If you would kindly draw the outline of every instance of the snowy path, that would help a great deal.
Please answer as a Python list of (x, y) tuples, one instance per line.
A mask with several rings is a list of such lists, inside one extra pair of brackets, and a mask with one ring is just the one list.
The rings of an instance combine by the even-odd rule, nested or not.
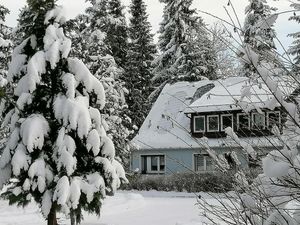
[[(116, 194), (116, 196), (107, 198), (103, 207), (101, 219), (93, 215), (86, 215), (82, 225), (198, 225), (202, 224), (203, 220), (199, 215), (199, 208), (195, 205), (196, 201), (194, 194), (180, 193), (167, 193), (150, 191), (152, 192), (120, 192)], [(0, 225), (36, 225), (47, 224), (40, 214), (37, 206), (33, 204), (24, 209), (13, 206), (8, 206), (7, 202), (3, 201), (0, 201)], [(65, 224), (69, 225), (68, 219)]]

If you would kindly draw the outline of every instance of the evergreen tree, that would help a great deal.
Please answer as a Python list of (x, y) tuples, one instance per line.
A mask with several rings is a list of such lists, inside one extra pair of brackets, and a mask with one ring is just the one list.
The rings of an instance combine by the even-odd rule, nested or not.
[[(1, 87), (5, 86), (7, 82), (6, 79), (8, 67), (8, 64), (10, 60), (12, 49), (11, 32), (11, 28), (10, 28), (4, 24), (5, 22), (6, 15), (9, 14), (9, 10), (5, 7), (2, 5), (0, 5), (0, 87)], [(0, 92), (0, 96), (4, 95)]]
[[(294, 56), (295, 56), (295, 65), (293, 69), (296, 71), (300, 70), (299, 69), (300, 63), (300, 32), (296, 32), (289, 35), (290, 36), (295, 39), (294, 40), (291, 47), (289, 49), (289, 53)], [(289, 18), (289, 19), (294, 21), (298, 23), (300, 23), (300, 16), (296, 14), (296, 12), (295, 11), (294, 15)], [(293, 3), (291, 6), (296, 10), (300, 10), (300, 3)]]
[(89, 23), (89, 19), (86, 14), (81, 14), (70, 20), (66, 22), (65, 27), (66, 36), (68, 36), (72, 41), (72, 48), (69, 56), (76, 57), (82, 60), (86, 59), (89, 55), (87, 47), (88, 43), (88, 40), (83, 35), (83, 34), (86, 30)]
[(215, 66), (215, 56), (212, 49), (208, 34), (205, 29), (205, 25), (200, 17), (196, 16), (196, 9), (190, 9), (193, 0), (161, 0), (161, 2), (165, 3), (163, 18), (160, 28), (159, 45), (161, 53), (154, 61), (155, 67), (154, 71), (155, 75), (154, 79), (159, 85), (165, 82), (182, 80), (191, 81), (201, 80), (203, 76), (211, 79), (216, 79), (216, 74), (214, 70)]
[(132, 0), (130, 7), (130, 11), (131, 15), (129, 27), (129, 37), (130, 41), (129, 46), (129, 50), (127, 56), (126, 76), (124, 76), (125, 85), (129, 92), (126, 96), (126, 100), (128, 105), (131, 119), (133, 124), (139, 128), (142, 124), (149, 110), (150, 105), (147, 99), (153, 90), (151, 87), (152, 72), (153, 68), (151, 64), (157, 51), (156, 52), (156, 47), (153, 43), (153, 36), (151, 33), (151, 26), (148, 20), (148, 16), (146, 10), (146, 6), (143, 0)]
[[(8, 101), (12, 95), (12, 87), (9, 85), (7, 85), (7, 78), (8, 66), (11, 59), (12, 50), (13, 46), (11, 39), (12, 29), (9, 27), (5, 25), (5, 19), (9, 11), (8, 9), (1, 5), (0, 6), (0, 109), (2, 110), (7, 103), (7, 99)], [(0, 134), (0, 139), (2, 140), (0, 144), (0, 154), (2, 153), (3, 145), (4, 140), (7, 138), (7, 127), (3, 127), (1, 128), (2, 132)]]
[(107, 33), (105, 44), (106, 43), (111, 49), (112, 55), (114, 58), (118, 66), (122, 67), (124, 70), (124, 68), (126, 64), (126, 57), (128, 49), (128, 30), (125, 16), (123, 12), (124, 6), (123, 7), (120, 0), (109, 0), (107, 4), (107, 7), (108, 19), (106, 23), (107, 28), (102, 31)]
[(10, 203), (25, 206), (33, 198), (40, 206), (42, 212), (48, 221), (48, 225), (57, 225), (56, 212), (60, 211), (67, 214), (76, 214), (79, 222), (82, 209), (99, 214), (103, 198), (108, 194), (113, 194), (122, 180), (126, 180), (123, 168), (115, 159), (115, 150), (111, 139), (107, 136), (104, 128), (105, 122), (100, 113), (99, 109), (103, 109), (105, 105), (105, 96), (104, 89), (100, 81), (92, 75), (84, 64), (79, 59), (68, 57), (72, 42), (64, 34), (63, 26), (65, 19), (61, 7), (55, 7), (55, 0), (28, 0), (28, 15), (34, 19), (25, 24), (24, 33), (26, 37), (14, 50), (8, 74), (8, 81), (17, 83), (14, 91), (13, 104), (8, 107), (3, 125), (8, 124), (11, 131), (3, 153), (0, 159), (0, 189), (4, 184), (8, 184), (8, 189), (2, 194), (8, 198)]
[(106, 11), (102, 11), (106, 9), (106, 0), (96, 1), (90, 1), (91, 6), (86, 9), (86, 14), (80, 15), (78, 16), (68, 24), (68, 34), (76, 44), (76, 48), (73, 47), (71, 54), (76, 56), (82, 59), (89, 69), (101, 82), (104, 87), (106, 94), (106, 106), (102, 111), (102, 115), (108, 124), (105, 127), (106, 132), (111, 138), (115, 145), (116, 155), (121, 162), (127, 167), (129, 166), (129, 154), (130, 150), (129, 143), (129, 135), (132, 129), (131, 120), (127, 114), (128, 110), (128, 107), (126, 103), (125, 96), (128, 92), (124, 86), (124, 82), (120, 79), (125, 71), (117, 65), (112, 54), (111, 49), (106, 42), (106, 32), (104, 32), (107, 28), (106, 24), (109, 19)]
[[(272, 50), (276, 50), (274, 39), (276, 35), (274, 28), (273, 30), (273, 25), (270, 21), (270, 24), (268, 20), (272, 14), (276, 10), (268, 5), (266, 0), (249, 0), (249, 4), (245, 10), (246, 15), (243, 32), (245, 49), (250, 49), (261, 57), (257, 60), (260, 62), (272, 62), (275, 64), (279, 63), (278, 59), (273, 55)], [(248, 62), (242, 61), (243, 67), (243, 74), (246, 76), (252, 76), (256, 73), (256, 69), (250, 64)], [(245, 52), (249, 54), (251, 58), (251, 52)]]

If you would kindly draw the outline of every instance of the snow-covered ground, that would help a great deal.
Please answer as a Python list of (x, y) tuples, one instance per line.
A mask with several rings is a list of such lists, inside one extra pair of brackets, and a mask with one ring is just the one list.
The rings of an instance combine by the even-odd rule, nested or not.
[[(195, 194), (168, 192), (158, 192), (154, 191), (144, 192), (117, 192), (116, 196), (107, 198), (103, 207), (102, 214), (100, 218), (94, 215), (84, 215), (85, 219), (81, 225), (165, 225), (202, 225), (206, 218), (202, 218), (199, 214), (199, 210), (196, 204), (197, 200)], [(0, 203), (0, 225), (36, 225), (47, 224), (39, 212), (41, 210), (33, 203), (31, 204), (24, 209), (13, 206), (9, 206), (7, 202), (2, 200)], [(69, 220), (60, 219), (60, 223), (70, 225)]]

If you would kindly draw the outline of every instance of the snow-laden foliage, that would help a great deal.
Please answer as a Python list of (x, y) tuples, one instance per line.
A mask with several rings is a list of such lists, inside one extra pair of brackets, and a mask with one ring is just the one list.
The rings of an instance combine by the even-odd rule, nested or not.
[[(280, 225), (284, 224), (289, 225), (300, 224), (299, 209), (300, 200), (299, 196), (300, 184), (299, 170), (300, 166), (299, 161), (300, 157), (299, 152), (300, 113), (299, 108), (299, 80), (296, 71), (291, 71), (287, 74), (281, 72), (288, 70), (278, 63), (278, 60), (270, 60), (263, 57), (270, 52), (270, 48), (265, 48), (258, 51), (258, 46), (252, 46), (251, 43), (247, 43), (242, 50), (243, 54), (242, 58), (245, 63), (252, 66), (255, 72), (255, 76), (249, 78), (254, 82), (262, 82), (272, 94), (272, 99), (265, 100), (261, 100), (263, 104), (255, 108), (258, 112), (265, 109), (274, 110), (279, 105), (283, 116), (281, 118), (283, 125), (276, 125), (272, 128), (272, 132), (279, 143), (273, 143), (267, 135), (265, 139), (273, 145), (272, 149), (263, 152), (261, 173), (251, 182), (247, 182), (245, 171), (237, 171), (236, 176), (236, 191), (233, 196), (235, 200), (220, 207), (208, 206), (199, 201), (201, 205), (210, 215), (218, 213), (218, 218), (224, 221), (225, 224)], [(249, 160), (254, 157), (259, 157), (259, 149), (255, 149), (250, 145), (241, 141), (238, 136), (234, 134), (230, 128), (226, 128), (226, 132), (229, 137), (239, 144), (248, 156)], [(271, 23), (275, 22), (276, 16), (266, 17), (256, 24), (257, 32), (266, 28), (266, 20)], [(255, 95), (258, 93), (251, 93), (249, 87), (245, 86), (241, 91), (241, 99), (237, 103), (247, 96)], [(265, 1), (252, 1), (251, 7), (255, 7), (260, 6), (262, 11)], [(282, 88), (279, 86), (282, 81), (287, 85)], [(218, 224), (215, 220), (212, 224)], [(230, 200), (232, 197), (227, 196)]]
[(35, 15), (35, 20), (28, 24), (24, 33), (28, 37), (18, 46), (14, 50), (8, 76), (10, 82), (16, 82), (13, 99), (15, 103), (9, 106), (3, 123), (9, 124), (10, 134), (0, 161), (1, 174), (0, 179), (0, 187), (8, 183), (8, 187), (3, 194), (13, 203), (24, 205), (31, 201), (31, 196), (40, 205), (43, 215), (55, 224), (56, 216), (56, 211), (60, 210), (64, 213), (68, 214), (75, 210), (88, 209), (93, 212), (99, 213), (103, 198), (108, 194), (113, 194), (122, 181), (127, 181), (123, 168), (115, 159), (115, 149), (112, 141), (105, 131), (107, 124), (100, 112), (105, 106), (105, 89), (100, 81), (92, 75), (84, 63), (78, 59), (69, 57), (72, 42), (65, 35), (62, 25), (65, 21), (64, 14), (61, 7), (54, 7), (54, 1), (48, 1), (30, 0), (28, 7), (28, 12)]
[[(294, 56), (295, 56), (295, 65), (293, 69), (296, 71), (298, 70), (300, 61), (299, 54), (300, 56), (300, 42), (299, 40), (300, 36), (300, 32), (296, 32), (289, 35), (290, 36), (294, 39), (294, 40), (292, 44), (289, 49), (289, 53)], [(300, 16), (296, 14), (298, 14), (298, 12), (294, 12), (294, 15), (289, 18), (289, 19), (294, 21), (298, 23), (300, 22)], [(291, 5), (295, 10), (299, 11), (300, 7), (300, 3), (296, 3), (296, 2)]]
[[(105, 43), (107, 43), (111, 50), (112, 55), (116, 61), (117, 65), (125, 69), (127, 59), (126, 55), (128, 50), (128, 29), (127, 25), (124, 11), (124, 7), (120, 0), (108, 0), (107, 3), (107, 11), (108, 19), (106, 24), (107, 28), (103, 31), (107, 34)], [(96, 1), (97, 4), (102, 1)]]
[[(8, 14), (9, 14), (9, 10), (0, 4), (0, 111), (2, 111), (7, 101), (12, 95), (12, 89), (9, 84), (8, 86), (7, 84), (7, 80), (8, 66), (11, 59), (12, 50), (13, 46), (13, 43), (11, 39), (12, 37), (12, 29), (9, 27), (5, 25), (5, 19)], [(6, 137), (6, 132), (2, 132), (0, 136), (1, 140), (0, 146), (1, 150), (3, 147), (2, 145)], [(1, 128), (6, 130), (6, 127)]]
[(190, 9), (193, 0), (161, 0), (165, 5), (163, 15), (163, 20), (160, 26), (159, 46), (161, 53), (154, 61), (155, 68), (154, 71), (154, 81), (160, 85), (167, 81), (180, 81), (178, 80), (193, 81), (200, 80), (204, 77), (211, 79), (215, 79), (216, 77), (215, 69), (216, 57), (213, 51), (212, 44), (209, 39), (208, 33), (205, 25), (201, 18), (196, 15), (195, 9)]
[(8, 67), (9, 62), (12, 49), (11, 33), (11, 29), (4, 24), (7, 14), (9, 14), (9, 10), (3, 6), (1, 4), (0, 7), (0, 87), (1, 87), (5, 86), (7, 82), (6, 79)]
[(86, 14), (77, 16), (69, 25), (69, 31), (70, 35), (78, 45), (72, 50), (72, 54), (76, 55), (84, 61), (89, 69), (102, 84), (106, 94), (106, 107), (102, 110), (102, 115), (106, 122), (105, 123), (104, 128), (115, 144), (116, 152), (116, 156), (126, 165), (128, 165), (129, 153), (130, 148), (128, 138), (132, 129), (131, 120), (128, 114), (128, 108), (125, 97), (128, 95), (128, 91), (125, 87), (125, 83), (122, 79), (126, 74), (122, 68), (118, 66), (116, 62), (108, 42), (107, 41), (107, 24), (110, 19), (107, 8), (107, 1), (102, 0), (100, 1), (91, 1), (91, 6), (86, 9)]
[(144, 121), (150, 109), (150, 105), (148, 98), (153, 90), (151, 83), (152, 76), (152, 70), (153, 68), (151, 64), (156, 53), (156, 47), (153, 43), (153, 36), (151, 33), (151, 25), (148, 20), (148, 16), (146, 10), (146, 6), (143, 0), (132, 0), (130, 7), (130, 22), (128, 31), (130, 40), (128, 53), (127, 54), (127, 59), (126, 74), (124, 74), (123, 79), (125, 82), (125, 86), (129, 92), (126, 96), (126, 101), (129, 108), (129, 115), (132, 120), (132, 123), (139, 129)]
[[(273, 27), (275, 22), (277, 18), (277, 14), (275, 14), (276, 9), (269, 6), (266, 0), (249, 0), (249, 3), (245, 10), (246, 16), (243, 29), (243, 48), (241, 51), (241, 55), (247, 55), (247, 57), (253, 57), (249, 53), (250, 50), (254, 51), (255, 53), (259, 55), (259, 62), (271, 62), (274, 67), (277, 67), (281, 65), (281, 63), (275, 50), (276, 50), (274, 40), (276, 36), (276, 33)], [(256, 73), (255, 65), (252, 65), (251, 62), (242, 60), (243, 67), (241, 73), (245, 76), (251, 77), (255, 77)]]

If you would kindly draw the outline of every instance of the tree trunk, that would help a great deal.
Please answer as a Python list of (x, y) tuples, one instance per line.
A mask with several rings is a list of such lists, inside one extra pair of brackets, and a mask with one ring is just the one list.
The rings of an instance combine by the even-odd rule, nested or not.
[(76, 219), (75, 214), (72, 210), (70, 214), (71, 225), (76, 225)]
[(47, 219), (48, 221), (47, 225), (58, 225), (57, 221), (56, 214), (57, 203), (55, 201), (52, 205), (52, 208), (51, 206), (50, 212)]

